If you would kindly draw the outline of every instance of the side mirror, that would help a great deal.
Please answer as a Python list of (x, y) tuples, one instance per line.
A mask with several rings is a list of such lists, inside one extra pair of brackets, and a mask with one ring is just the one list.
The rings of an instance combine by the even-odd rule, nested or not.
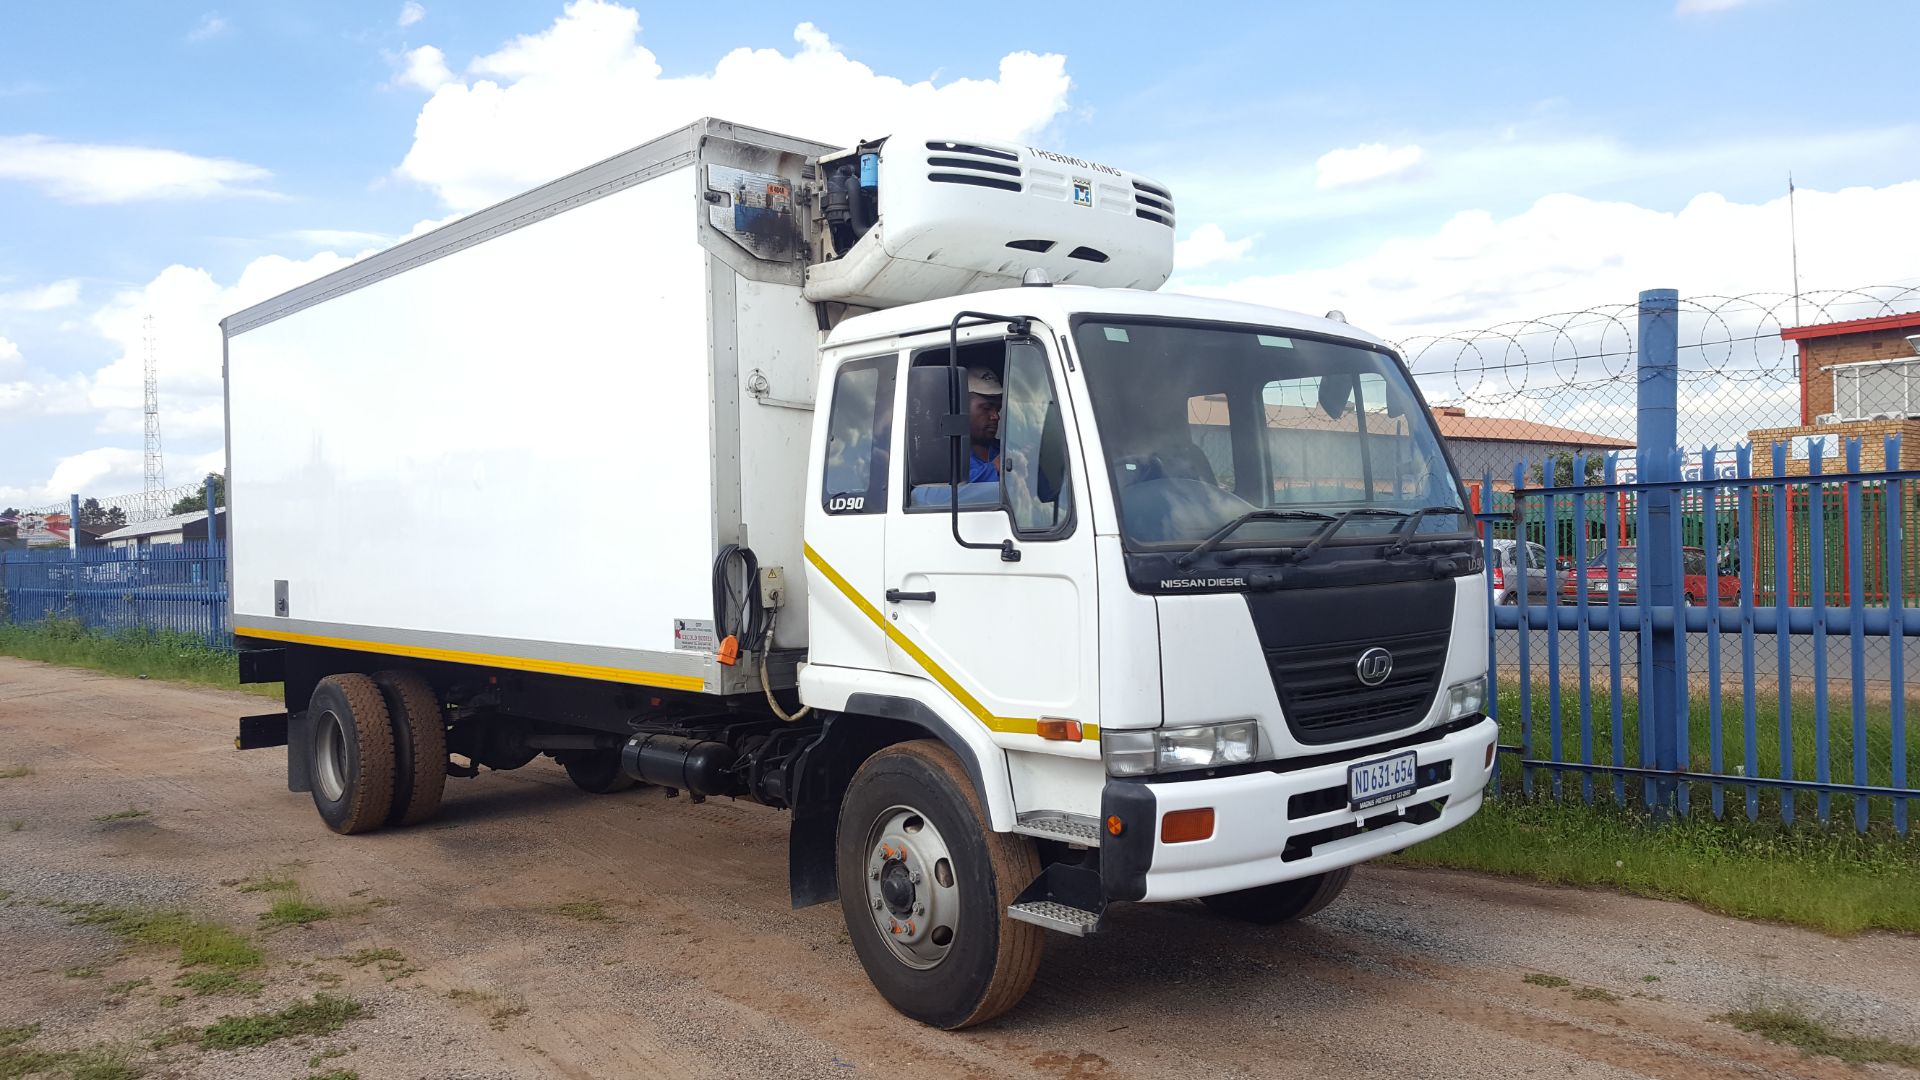
[(907, 413), (908, 450), (906, 464), (908, 489), (927, 484), (950, 484), (956, 479), (960, 445), (956, 440), (968, 433), (968, 417), (958, 409), (964, 400), (965, 374), (963, 369), (946, 365), (911, 367), (908, 373)]
[(1351, 373), (1330, 373), (1321, 377), (1318, 393), (1318, 403), (1323, 412), (1331, 419), (1340, 419), (1346, 412), (1349, 404), (1353, 399), (1358, 386), (1358, 377)]

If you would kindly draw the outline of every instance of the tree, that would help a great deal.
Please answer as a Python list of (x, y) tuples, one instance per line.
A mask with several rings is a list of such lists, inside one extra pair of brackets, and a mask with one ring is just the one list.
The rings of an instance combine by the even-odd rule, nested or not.
[(83, 526), (114, 528), (124, 526), (127, 522), (125, 509), (118, 506), (105, 507), (95, 498), (89, 497), (81, 503), (79, 524)]
[[(1550, 453), (1545, 460), (1554, 466), (1554, 478), (1551, 484), (1544, 483), (1544, 469), (1541, 463), (1534, 464), (1529, 470), (1529, 482), (1536, 486), (1567, 487), (1574, 486), (1574, 454), (1569, 451)], [(1586, 455), (1584, 483), (1590, 485), (1602, 483), (1605, 475), (1605, 458), (1603, 454)]]
[(205, 479), (200, 489), (190, 496), (183, 497), (174, 503), (170, 512), (175, 515), (190, 513), (207, 509), (205, 492), (207, 485), (211, 485), (217, 506), (223, 507), (227, 505), (224, 476), (217, 473), (210, 473)]
[(21, 512), (16, 508), (7, 506), (4, 510), (0, 510), (0, 540), (18, 539), (18, 518)]

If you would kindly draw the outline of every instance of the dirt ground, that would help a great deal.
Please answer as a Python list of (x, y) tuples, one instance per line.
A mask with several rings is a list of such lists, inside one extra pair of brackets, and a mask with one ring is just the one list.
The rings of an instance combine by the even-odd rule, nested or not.
[[(107, 677), (0, 658), (0, 767), (31, 766), (0, 786), (0, 1028), (39, 1022), (34, 1048), (118, 1044), (155, 1077), (294, 1078), (344, 1068), (365, 1077), (1044, 1077), (1806, 1077), (1913, 1076), (1889, 1065), (1858, 1068), (1767, 1043), (1713, 1018), (1731, 1007), (1789, 1002), (1852, 1032), (1920, 1042), (1920, 940), (1883, 934), (1845, 940), (1710, 915), (1679, 905), (1440, 872), (1364, 868), (1342, 900), (1306, 924), (1265, 930), (1221, 921), (1194, 903), (1123, 907), (1096, 939), (1053, 938), (1036, 987), (1021, 1008), (989, 1026), (955, 1035), (920, 1027), (891, 1012), (869, 987), (843, 932), (837, 905), (790, 911), (786, 898), (785, 816), (747, 803), (671, 801), (656, 789), (603, 797), (580, 794), (551, 763), (449, 784), (446, 807), (427, 825), (348, 839), (325, 831), (306, 796), (285, 791), (282, 750), (233, 752), (235, 717), (271, 709), (261, 698)], [(201, 997), (172, 984), (180, 970), (166, 950), (133, 949), (47, 905), (51, 901), (185, 909), (254, 933), (269, 953), (257, 998)], [(320, 990), (351, 996), (366, 1008), (339, 1032), (234, 1051), (148, 1048), (156, 1031), (279, 1006)], [(287, 875), (332, 917), (278, 930), (258, 929), (273, 894), (243, 891), (244, 881)], [(343, 958), (364, 949), (392, 949), (402, 960), (354, 965)], [(1565, 987), (1527, 984), (1530, 973), (1569, 980)]]

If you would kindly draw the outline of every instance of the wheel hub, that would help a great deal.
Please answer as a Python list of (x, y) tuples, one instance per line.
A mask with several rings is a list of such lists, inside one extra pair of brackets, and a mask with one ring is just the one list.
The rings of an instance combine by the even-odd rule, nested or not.
[(895, 806), (878, 816), (868, 834), (866, 875), (869, 913), (877, 930), (896, 958), (910, 967), (924, 970), (938, 965), (950, 951), (957, 929), (960, 905), (951, 852), (936, 828), (926, 816), (910, 806)]

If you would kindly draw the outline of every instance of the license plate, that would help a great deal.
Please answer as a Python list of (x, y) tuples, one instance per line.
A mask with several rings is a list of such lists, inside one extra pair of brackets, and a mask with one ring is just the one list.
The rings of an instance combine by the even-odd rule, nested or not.
[(1355, 765), (1349, 767), (1349, 793), (1350, 809), (1356, 811), (1362, 810), (1413, 794), (1417, 787), (1417, 753), (1411, 751), (1391, 757)]

